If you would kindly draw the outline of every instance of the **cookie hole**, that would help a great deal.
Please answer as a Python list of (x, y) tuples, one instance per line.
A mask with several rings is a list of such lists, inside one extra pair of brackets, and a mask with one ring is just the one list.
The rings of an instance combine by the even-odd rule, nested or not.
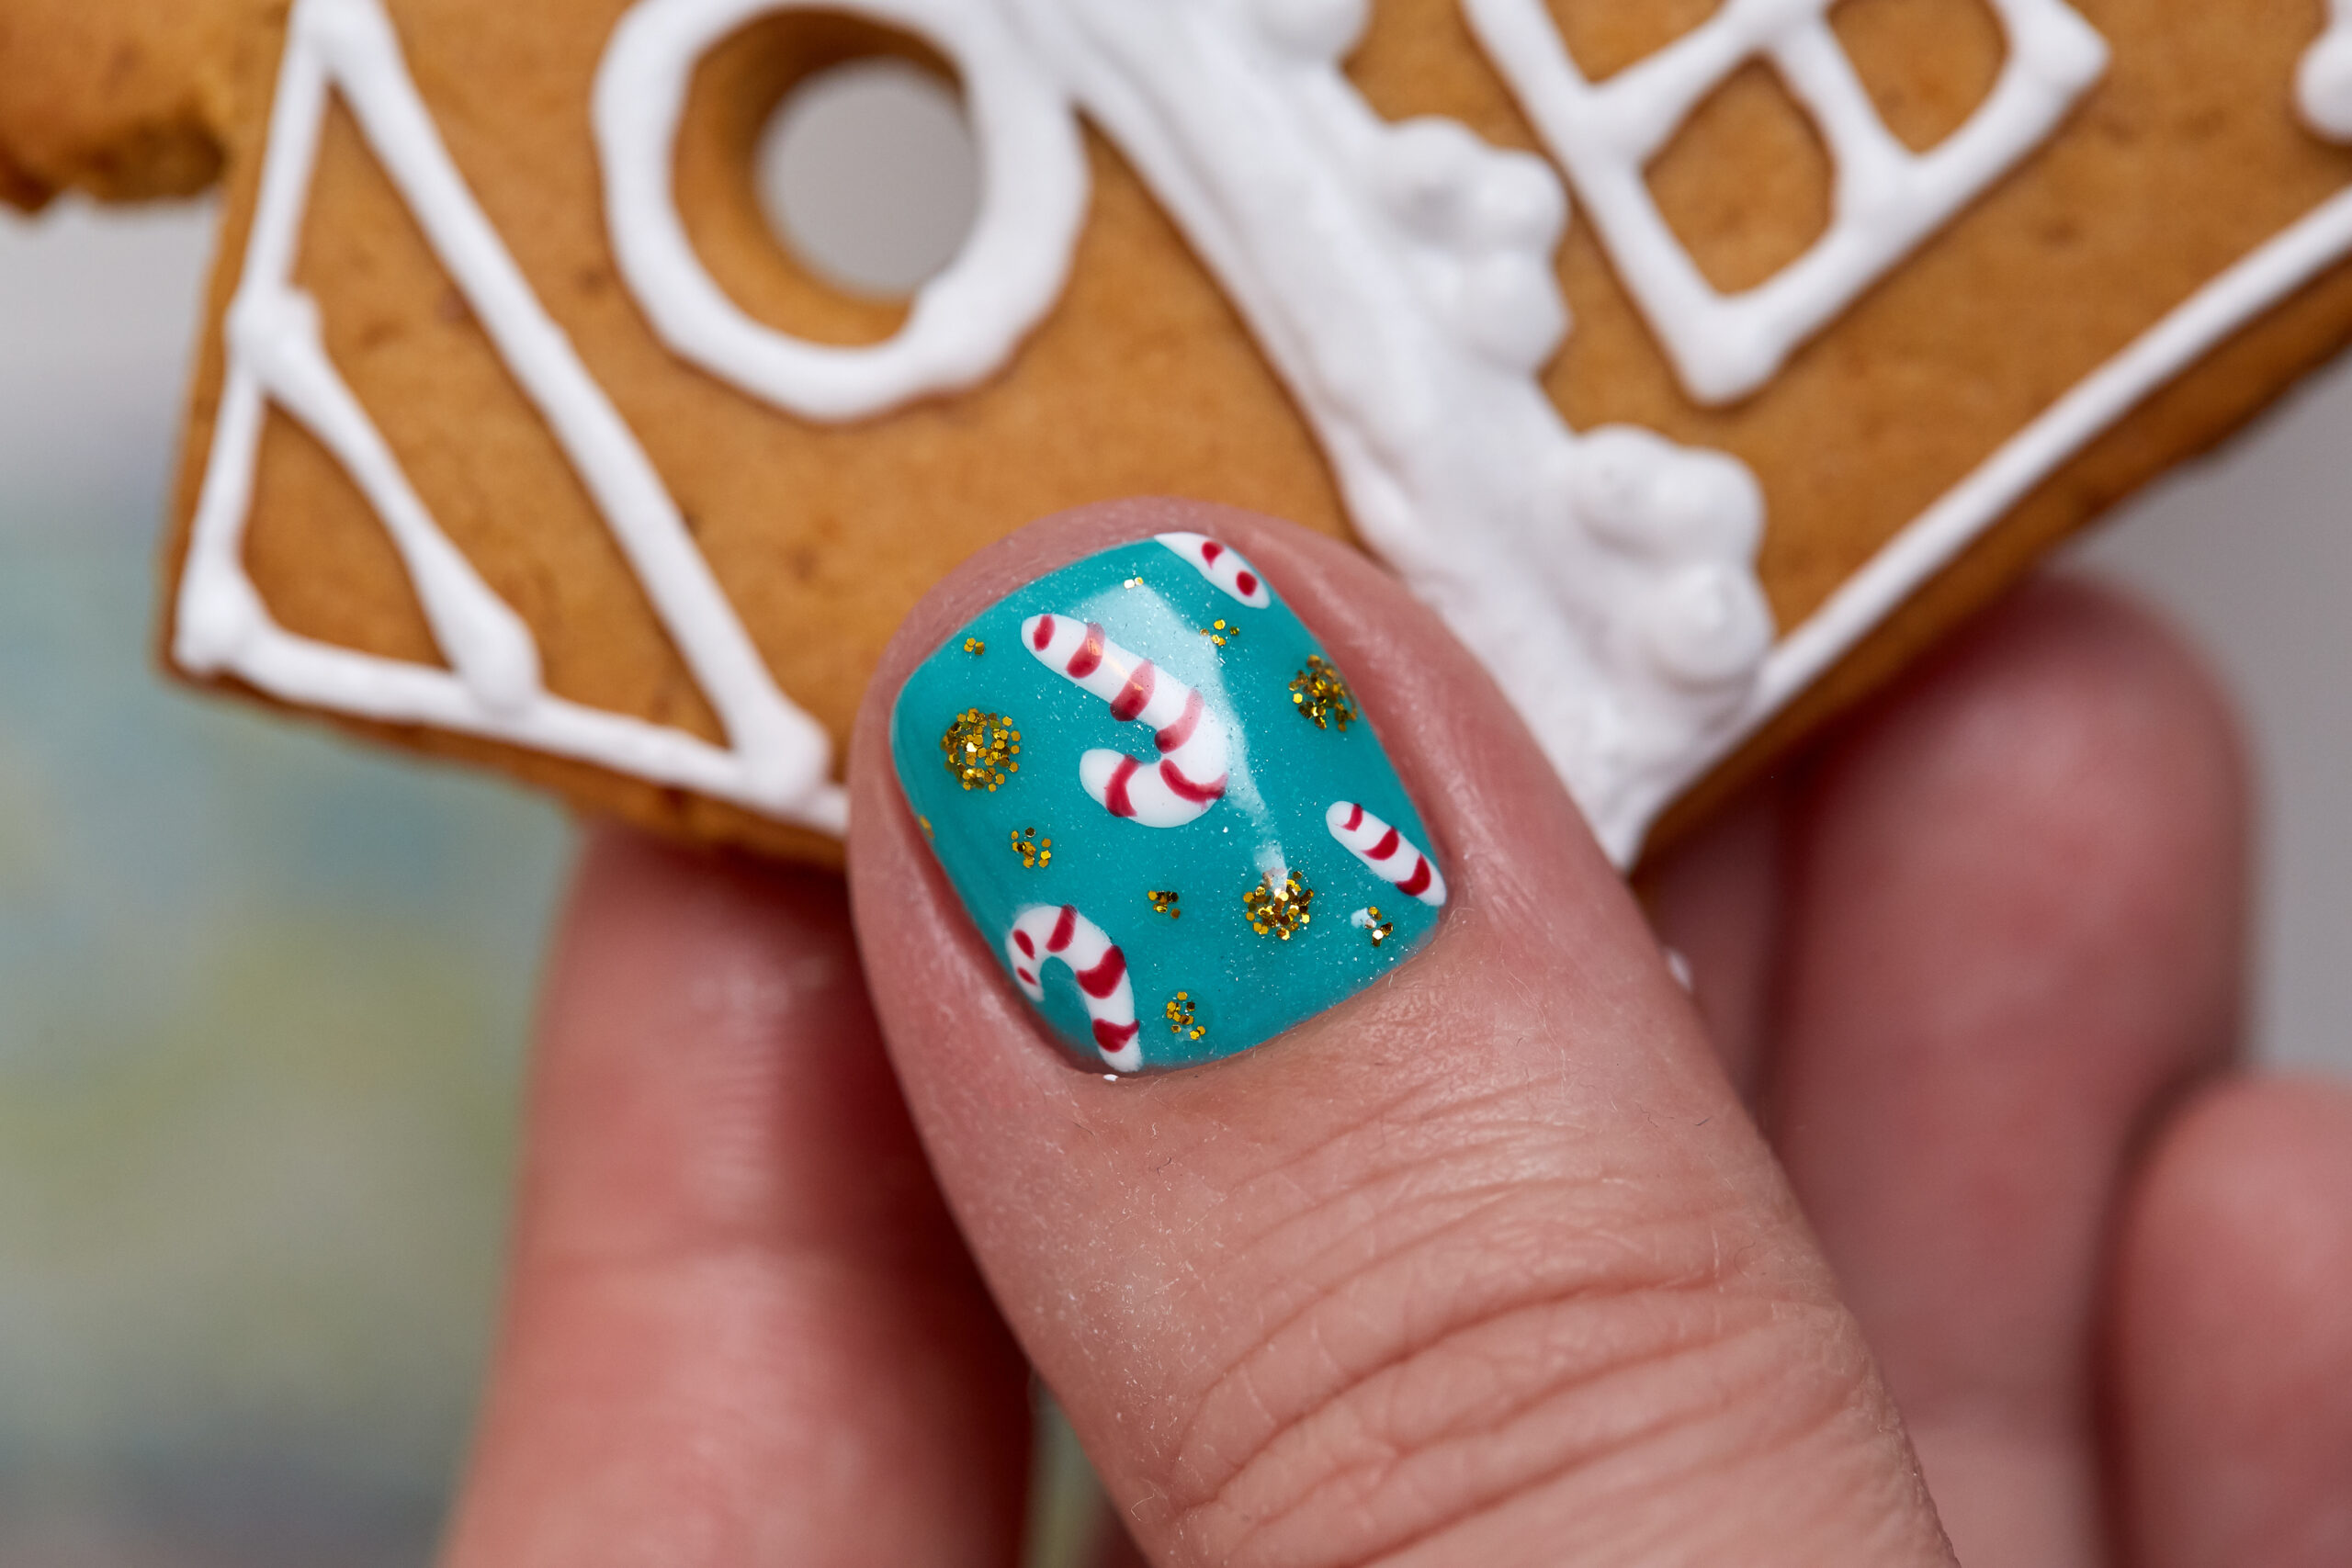
[(1830, 220), (1834, 172), (1826, 148), (1811, 120), (1770, 68), (1753, 62), (1731, 76), (1698, 108), (1648, 170), (1647, 180), (1661, 212), (1713, 288), (1730, 294), (1758, 286), (1800, 256), (1826, 231)]
[(1599, 82), (1636, 62), (1701, 26), (1721, 9), (1720, 0), (1547, 0), (1547, 7), (1577, 69), (1589, 80)]
[(754, 185), (773, 231), (818, 276), (853, 294), (903, 300), (952, 262), (971, 227), (977, 209), (978, 176), (977, 148), (956, 89), (938, 76), (905, 61), (884, 58), (844, 64), (809, 78), (777, 107), (762, 133), (754, 155)]
[(1984, 0), (1843, 0), (1830, 14), (1830, 22), (1890, 130), (1914, 152), (1927, 152), (1960, 129), (1991, 93), (2007, 56), (2007, 42), (1998, 20)]
[(691, 243), (716, 283), (745, 312), (766, 326), (812, 342), (845, 345), (878, 343), (900, 329), (911, 294), (953, 258), (971, 225), (978, 197), (977, 155), (956, 75), (944, 58), (917, 37), (831, 13), (797, 11), (757, 18), (708, 51), (697, 67), (679, 129), (674, 173), (677, 209)]

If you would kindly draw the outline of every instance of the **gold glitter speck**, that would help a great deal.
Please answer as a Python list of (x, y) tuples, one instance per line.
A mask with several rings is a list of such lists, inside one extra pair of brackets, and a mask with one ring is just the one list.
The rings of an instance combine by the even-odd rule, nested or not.
[(1221, 618), (1214, 622), (1213, 626), (1201, 628), (1201, 635), (1208, 638), (1216, 646), (1221, 648), (1239, 638), (1241, 634), (1238, 626)]
[(1243, 897), (1244, 908), (1253, 931), (1261, 935), (1277, 935), (1283, 942), (1310, 921), (1309, 908), (1316, 895), (1294, 871), (1278, 886), (1272, 873)]
[(1049, 866), (1052, 856), (1052, 839), (1038, 840), (1035, 828), (1027, 828), (1010, 834), (1012, 847), (1027, 869), (1038, 869)]
[(1144, 581), (1139, 575), (1122, 581), (1121, 587), (1125, 590), (1134, 590), (1144, 586)]
[(1293, 704), (1320, 729), (1336, 726), (1343, 732), (1358, 716), (1350, 690), (1338, 671), (1319, 654), (1309, 655), (1306, 669), (1299, 672), (1289, 684)]
[(1164, 1013), (1170, 1034), (1181, 1034), (1193, 1041), (1202, 1040), (1205, 1033), (1205, 1028), (1196, 1022), (1196, 1005), (1189, 997), (1189, 992), (1180, 990), (1175, 997), (1165, 1003)]
[(968, 654), (978, 656), (984, 653), (986, 645), (983, 640), (976, 637), (967, 637), (963, 643), (963, 649)]
[(1181, 918), (1182, 910), (1178, 906), (1180, 894), (1173, 890), (1150, 890), (1146, 893), (1153, 911), (1169, 915), (1172, 919)]
[(927, 817), (918, 814), (917, 820), (920, 827), (927, 840), (933, 837), (935, 830), (932, 822)]
[(993, 792), (1018, 770), (1021, 734), (1007, 716), (973, 708), (967, 709), (948, 725), (941, 742), (946, 768), (967, 792), (978, 787)]

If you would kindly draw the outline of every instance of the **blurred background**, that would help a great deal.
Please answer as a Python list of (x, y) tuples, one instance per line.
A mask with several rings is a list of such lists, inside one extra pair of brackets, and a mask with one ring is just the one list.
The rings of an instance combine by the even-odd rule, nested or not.
[[(421, 1563), (431, 1554), (492, 1327), (521, 1065), (540, 953), (567, 866), (571, 829), (555, 807), (486, 778), (412, 763), (166, 685), (152, 663), (156, 536), (212, 225), (204, 205), (111, 213), (63, 202), (36, 220), (0, 214), (0, 1568), (210, 1568)], [(2240, 696), (2259, 761), (2264, 817), (2252, 1042), (2266, 1064), (2352, 1067), (2352, 362), (2318, 376), (2230, 446), (2136, 499), (2071, 555), (2073, 566), (2128, 582), (2191, 632)], [(970, 214), (971, 159), (954, 99), (919, 73), (876, 64), (843, 68), (787, 99), (762, 151), (761, 181), (780, 230), (841, 280), (887, 292), (910, 288), (951, 254)]]

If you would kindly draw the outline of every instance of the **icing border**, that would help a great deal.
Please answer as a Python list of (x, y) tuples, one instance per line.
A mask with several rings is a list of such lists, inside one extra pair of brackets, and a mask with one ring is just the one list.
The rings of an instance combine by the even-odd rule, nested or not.
[(1785, 707), (2040, 485), (2144, 401), (2262, 314), (2352, 254), (2352, 188), (2346, 189), (2247, 254), (2068, 391), (1902, 530), (1767, 656), (1755, 695), (1727, 748), (1688, 772), (1680, 787), (1687, 787)]

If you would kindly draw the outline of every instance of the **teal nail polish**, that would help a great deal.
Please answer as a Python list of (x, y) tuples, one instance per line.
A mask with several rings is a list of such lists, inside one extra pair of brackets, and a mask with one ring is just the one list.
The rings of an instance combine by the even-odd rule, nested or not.
[(1447, 893), (1425, 829), (1341, 672), (1245, 558), (1212, 537), (1172, 533), (1090, 556), (1011, 594), (950, 637), (908, 680), (892, 712), (892, 747), (899, 779), (924, 834), (999, 962), (1059, 1036), (1087, 1061), (1128, 1073), (1187, 1066), (1242, 1052), (1354, 993), (1415, 952), (1433, 931)]

